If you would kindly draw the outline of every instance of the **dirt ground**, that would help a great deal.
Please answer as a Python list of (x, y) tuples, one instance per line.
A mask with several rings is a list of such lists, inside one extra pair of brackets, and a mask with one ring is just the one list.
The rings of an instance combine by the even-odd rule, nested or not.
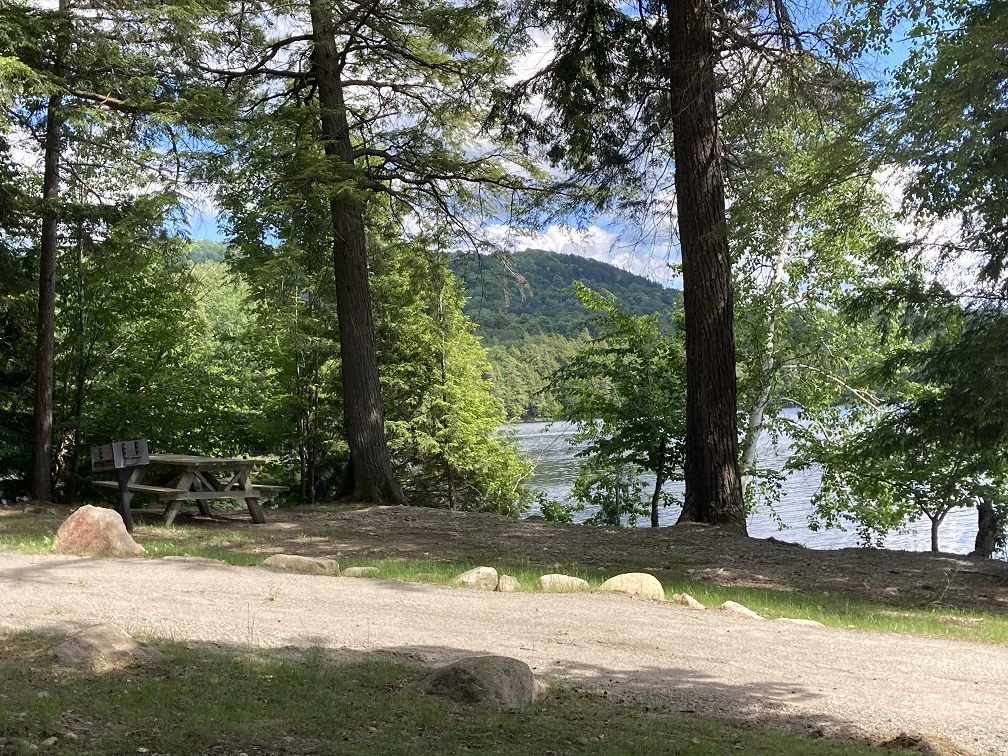
[[(293, 574), (256, 567), (239, 567), (206, 560), (98, 559), (46, 554), (0, 554), (0, 630), (64, 633), (97, 622), (109, 622), (141, 636), (237, 649), (319, 648), (393, 654), (432, 665), (474, 654), (499, 653), (526, 661), (540, 678), (612, 698), (707, 718), (821, 736), (887, 740), (902, 733), (927, 733), (947, 738), (958, 746), (937, 753), (1006, 754), (1008, 720), (1003, 715), (1008, 689), (1008, 648), (935, 638), (807, 627), (772, 621), (759, 621), (719, 611), (692, 611), (671, 602), (646, 601), (613, 594), (499, 593), (397, 581)], [(403, 510), (396, 510), (390, 531), (402, 525)], [(368, 513), (348, 517), (350, 522), (362, 522)], [(391, 513), (371, 513), (376, 523)]]
[[(678, 582), (701, 581), (723, 585), (841, 595), (909, 606), (938, 605), (964, 609), (1008, 611), (1008, 563), (954, 555), (867, 549), (815, 550), (773, 539), (745, 538), (712, 526), (684, 525), (654, 529), (581, 526), (519, 520), (502, 516), (412, 507), (375, 507), (357, 510), (295, 508), (270, 510), (267, 525), (253, 525), (242, 511), (207, 520), (191, 516), (179, 521), (209, 531), (238, 530), (253, 537), (239, 549), (351, 557), (489, 561), (540, 568), (573, 565), (604, 571), (648, 570)], [(892, 588), (898, 589), (898, 598), (883, 592)]]

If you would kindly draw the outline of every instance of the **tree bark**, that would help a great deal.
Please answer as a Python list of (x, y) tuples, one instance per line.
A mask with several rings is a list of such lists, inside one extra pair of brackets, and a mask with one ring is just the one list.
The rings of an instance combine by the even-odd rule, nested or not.
[(353, 149), (345, 105), (340, 57), (337, 50), (331, 12), (327, 0), (311, 0), (310, 10), (314, 39), (312, 58), (322, 113), (321, 122), (325, 153), (343, 173), (344, 183), (329, 200), (334, 241), (333, 259), (339, 328), (345, 424), (353, 474), (351, 500), (380, 503), (405, 503), (405, 497), (394, 475), (385, 437), (383, 408), (374, 338), (374, 326), (368, 271), (363, 209), (357, 194), (362, 190), (353, 183)]
[(738, 462), (737, 399), (731, 266), (726, 227), (724, 187), (718, 131), (712, 9), (708, 0), (665, 0), (668, 23), (669, 78), (678, 225), (683, 274), (686, 363), (686, 418), (685, 503), (679, 520), (717, 524), (747, 533)]
[[(46, 118), (46, 130), (44, 144), (43, 202), (41, 222), (38, 313), (36, 337), (36, 360), (33, 451), (32, 458), (31, 489), (32, 498), (41, 501), (51, 501), (52, 465), (53, 378), (56, 261), (58, 241), (58, 215), (56, 205), (59, 194), (62, 120), (61, 116), (62, 98), (58, 92), (49, 97)], [(59, 11), (66, 12), (67, 0), (60, 0)]]
[(994, 507), (987, 501), (981, 500), (977, 502), (978, 522), (978, 528), (973, 555), (985, 558), (991, 558), (997, 547), (998, 541), (1001, 535), (1001, 524)]
[(931, 552), (935, 553), (939, 553), (939, 528), (941, 521), (936, 518), (931, 520)]

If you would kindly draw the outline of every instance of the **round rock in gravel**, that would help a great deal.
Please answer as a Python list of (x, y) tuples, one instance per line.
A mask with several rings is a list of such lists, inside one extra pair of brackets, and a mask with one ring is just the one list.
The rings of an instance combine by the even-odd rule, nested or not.
[(359, 566), (357, 567), (349, 567), (343, 570), (341, 574), (345, 577), (377, 577), (380, 573), (379, 568), (371, 566)]
[(263, 567), (285, 570), (309, 574), (334, 574), (339, 572), (339, 563), (333, 559), (300, 556), (298, 555), (274, 554), (262, 562)]
[(456, 576), (453, 581), (453, 585), (489, 591), (494, 591), (497, 587), (499, 580), (497, 570), (491, 567), (480, 566)]
[(605, 581), (600, 587), (599, 591), (620, 592), (652, 600), (663, 601), (665, 597), (663, 588), (659, 580), (648, 573), (625, 573), (613, 577)]
[(516, 592), (520, 590), (520, 583), (515, 577), (508, 575), (500, 575), (496, 590), (499, 592)]
[(465, 658), (435, 670), (412, 686), (414, 690), (427, 694), (444, 696), (461, 703), (485, 705), (497, 709), (516, 709), (527, 705), (535, 699), (539, 690), (531, 669), (525, 661), (503, 656), (478, 656)]
[(54, 650), (55, 657), (61, 665), (88, 669), (99, 672), (126, 667), (160, 658), (161, 652), (149, 645), (138, 641), (122, 629), (108, 624), (97, 624), (83, 629), (71, 636)]
[(589, 584), (584, 580), (580, 578), (563, 574), (547, 574), (540, 577), (537, 582), (539, 589), (545, 592), (573, 592), (585, 590), (589, 588)]
[(673, 595), (673, 601), (694, 610), (702, 610), (706, 609), (706, 606), (687, 593), (681, 593)]
[(732, 601), (726, 601), (721, 605), (720, 609), (742, 616), (752, 619), (761, 620), (765, 619), (765, 618), (748, 608), (742, 605)]
[(127, 531), (120, 514), (111, 509), (85, 505), (73, 512), (59, 527), (53, 545), (53, 550), (61, 553), (95, 555), (139, 555), (144, 553), (144, 548), (137, 544)]

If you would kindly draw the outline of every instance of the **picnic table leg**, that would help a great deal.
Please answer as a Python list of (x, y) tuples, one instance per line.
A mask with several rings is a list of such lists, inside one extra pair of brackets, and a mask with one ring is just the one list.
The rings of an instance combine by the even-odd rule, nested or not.
[[(199, 471), (195, 471), (192, 489), (197, 491), (202, 490), (206, 490), (211, 491), (216, 490), (205, 477), (205, 473)], [(201, 515), (208, 517), (213, 517), (211, 512), (208, 500), (202, 499), (197, 499), (196, 503)]]
[(177, 500), (170, 500), (164, 514), (164, 525), (171, 526), (182, 507), (184, 502), (181, 500), (175, 499)]
[[(266, 520), (265, 514), (260, 505), (260, 499), (256, 496), (244, 497), (251, 517), (255, 524), (264, 524)], [(237, 488), (246, 492), (251, 492), (254, 490), (249, 478), (250, 470), (246, 469), (239, 472), (234, 479)]]
[[(169, 501), (164, 513), (164, 525), (171, 526), (182, 507), (184, 503), (184, 500), (177, 499)], [(179, 476), (177, 487), (184, 490), (189, 490), (192, 485), (194, 478), (193, 474), (188, 471)]]
[(255, 524), (263, 524), (267, 521), (265, 515), (260, 505), (258, 497), (247, 497), (245, 500), (252, 519)]

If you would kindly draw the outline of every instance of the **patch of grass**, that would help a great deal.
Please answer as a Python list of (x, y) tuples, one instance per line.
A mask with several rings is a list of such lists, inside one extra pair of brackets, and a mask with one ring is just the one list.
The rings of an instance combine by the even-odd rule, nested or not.
[(313, 651), (269, 655), (264, 652), (225, 652), (163, 644), (164, 658), (141, 668), (102, 674), (54, 670), (51, 651), (59, 640), (37, 635), (0, 635), (0, 753), (34, 754), (49, 737), (57, 740), (44, 747), (47, 753), (113, 755), (145, 753), (275, 752), (325, 754), (396, 754), (477, 752), (491, 754), (629, 754), (656, 753), (710, 756), (725, 754), (793, 754), (805, 756), (866, 756), (883, 750), (860, 744), (808, 739), (789, 734), (736, 729), (689, 716), (647, 710), (565, 690), (553, 690), (542, 700), (518, 712), (499, 712), (405, 691), (405, 683), (422, 671), (418, 666), (389, 656), (361, 655), (341, 660)]

